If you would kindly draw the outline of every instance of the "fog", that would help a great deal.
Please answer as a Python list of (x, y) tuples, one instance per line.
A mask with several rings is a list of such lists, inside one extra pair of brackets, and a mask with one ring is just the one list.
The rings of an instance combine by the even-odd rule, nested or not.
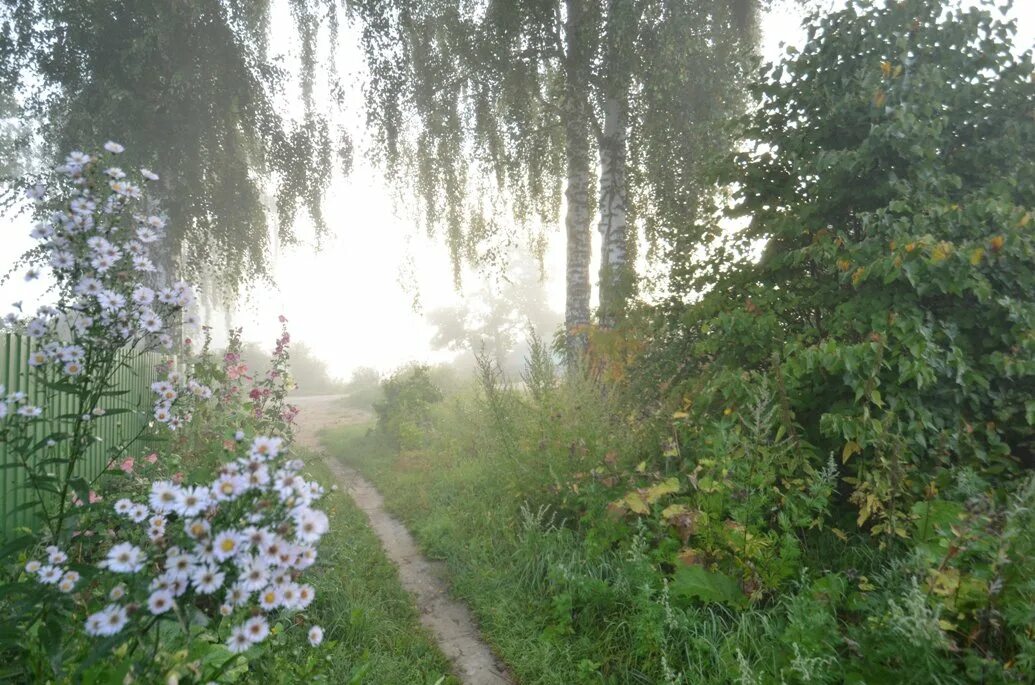
[[(428, 234), (409, 213), (407, 201), (396, 196), (376, 166), (366, 159), (361, 90), (364, 75), (354, 27), (343, 27), (337, 54), (338, 68), (352, 92), (345, 107), (357, 151), (353, 173), (335, 178), (326, 196), (325, 210), (331, 235), (316, 245), (303, 215), (300, 232), (310, 239), (303, 245), (284, 248), (274, 245), (275, 284), (261, 284), (229, 307), (216, 304), (204, 307), (201, 318), (213, 327), (217, 340), (228, 327), (243, 327), (245, 340), (270, 348), (279, 331), (278, 315), (286, 316), (294, 339), (304, 341), (315, 355), (326, 362), (330, 375), (346, 380), (357, 367), (373, 367), (384, 374), (408, 361), (447, 362), (463, 354), (455, 349), (434, 349), (432, 342), (437, 328), (428, 320), (431, 312), (475, 307), (507, 286), (497, 273), (480, 273), (465, 267), (460, 290), (454, 287), (451, 260), (442, 240)], [(558, 323), (563, 319), (565, 258), (563, 235), (559, 226), (547, 232), (549, 240), (543, 263), (542, 300), (535, 309), (553, 312)], [(800, 12), (787, 3), (776, 3), (763, 21), (763, 54), (768, 58), (779, 56), (783, 44), (799, 44), (804, 37), (798, 26)], [(0, 274), (9, 273), (18, 256), (31, 246), (29, 216), (6, 215), (0, 222)], [(46, 300), (46, 281), (25, 283), (17, 270), (4, 285), (0, 314), (20, 300), (31, 306)], [(290, 62), (297, 52), (286, 3), (281, 2), (274, 22), (273, 46)], [(1035, 39), (1035, 3), (1019, 2), (1009, 12), (1018, 22), (1018, 46), (1030, 45)], [(596, 281), (599, 237), (594, 230), (594, 258), (589, 271)], [(528, 259), (529, 250), (519, 244), (511, 256), (516, 260)], [(637, 268), (641, 274), (650, 267), (641, 258)], [(841, 2), (818, 3), (819, 7), (836, 7)], [(554, 331), (539, 331), (547, 339)], [(286, 93), (286, 103), (292, 102), (292, 93)]]

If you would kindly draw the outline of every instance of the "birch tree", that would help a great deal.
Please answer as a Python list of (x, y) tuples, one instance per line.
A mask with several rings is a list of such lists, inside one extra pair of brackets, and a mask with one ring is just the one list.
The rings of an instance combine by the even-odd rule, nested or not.
[[(693, 198), (705, 192), (700, 176), (705, 165), (692, 152), (706, 158), (725, 141), (716, 123), (739, 111), (742, 57), (751, 32), (732, 32), (737, 13), (753, 17), (756, 0), (542, 0), (527, 3), (406, 0), (363, 0), (352, 7), (363, 24), (363, 43), (372, 78), (367, 91), (368, 117), (376, 136), (376, 151), (394, 181), (413, 187), (429, 230), (444, 228), (458, 280), (462, 261), (492, 259), (498, 254), (484, 246), (511, 233), (486, 213), (486, 196), (498, 192), (519, 224), (557, 225), (563, 188), (567, 256), (565, 324), (569, 351), (583, 348), (591, 321), (591, 234), (595, 215), (602, 242), (599, 323), (610, 327), (620, 318), (636, 286), (630, 258), (635, 254), (634, 222), (640, 221), (660, 256), (675, 255), (678, 210), (693, 210)], [(702, 100), (687, 105), (679, 94)], [(493, 189), (486, 191), (483, 179), (492, 179)]]

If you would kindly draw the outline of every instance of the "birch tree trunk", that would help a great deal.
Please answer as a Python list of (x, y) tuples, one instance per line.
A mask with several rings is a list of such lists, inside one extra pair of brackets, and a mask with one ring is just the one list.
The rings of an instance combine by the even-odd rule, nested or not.
[(592, 215), (590, 208), (591, 176), (590, 141), (587, 105), (589, 85), (589, 56), (585, 0), (565, 0), (565, 66), (567, 86), (565, 109), (566, 199), (567, 206), (565, 219), (567, 243), (566, 304), (565, 322), (569, 357), (576, 357), (587, 348), (587, 329), (590, 322), (590, 275)]
[(632, 277), (628, 263), (628, 234), (626, 168), (626, 103), (617, 97), (608, 97), (603, 104), (603, 128), (599, 143), (600, 167), (599, 210), (600, 220), (598, 228), (601, 236), (600, 297), (600, 325), (605, 328), (612, 328), (621, 317), (632, 286)]

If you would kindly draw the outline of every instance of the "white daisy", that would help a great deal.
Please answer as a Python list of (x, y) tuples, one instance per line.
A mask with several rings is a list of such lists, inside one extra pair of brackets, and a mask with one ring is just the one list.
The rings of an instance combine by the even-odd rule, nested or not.
[(114, 154), (121, 154), (125, 150), (124, 146), (116, 142), (108, 140), (104, 145), (105, 150)]
[(318, 646), (322, 643), (324, 635), (323, 629), (319, 626), (312, 626), (308, 632), (308, 640), (313, 647)]

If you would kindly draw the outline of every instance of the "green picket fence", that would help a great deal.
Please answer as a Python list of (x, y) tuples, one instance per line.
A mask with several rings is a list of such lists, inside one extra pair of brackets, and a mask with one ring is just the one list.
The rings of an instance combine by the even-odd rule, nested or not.
[[(150, 386), (155, 377), (155, 367), (162, 358), (158, 353), (151, 352), (141, 355), (126, 355), (127, 362), (116, 373), (113, 389), (124, 391), (123, 395), (107, 400), (106, 409), (127, 408), (134, 410), (94, 419), (94, 430), (98, 440), (76, 467), (76, 475), (90, 481), (101, 473), (112, 457), (113, 450), (140, 433), (150, 419), (153, 397)], [(8, 333), (0, 335), (0, 384), (6, 387), (8, 393), (19, 391), (26, 392), (28, 404), (44, 407), (43, 420), (36, 422), (34, 438), (41, 439), (55, 431), (67, 430), (67, 423), (54, 418), (75, 411), (74, 398), (70, 393), (49, 391), (51, 398), (47, 402), (48, 391), (37, 382), (28, 364), (29, 355), (34, 351), (34, 341), (24, 336)], [(6, 445), (0, 440), (0, 517), (0, 538), (19, 527), (35, 528), (38, 521), (37, 511), (25, 504), (35, 500), (34, 494), (26, 488), (24, 468), (6, 466), (18, 462), (14, 454), (9, 453)], [(35, 459), (47, 459), (46, 450), (36, 454)]]

